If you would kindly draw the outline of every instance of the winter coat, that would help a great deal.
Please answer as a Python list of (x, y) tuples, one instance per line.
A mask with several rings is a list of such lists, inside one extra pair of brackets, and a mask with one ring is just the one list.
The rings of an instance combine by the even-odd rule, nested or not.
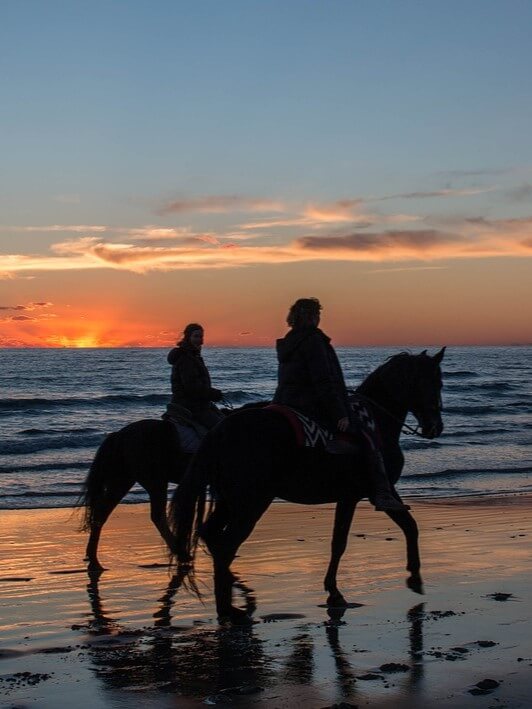
[(330, 339), (317, 327), (293, 328), (285, 337), (277, 340), (276, 347), (279, 364), (278, 369), (278, 383), (273, 402), (289, 406), (335, 431), (339, 419), (348, 416), (347, 391), (341, 367), (334, 349), (330, 344)]
[(222, 397), (222, 391), (212, 387), (209, 372), (199, 352), (185, 344), (174, 348), (169, 353), (167, 359), (172, 366), (171, 382), (172, 392), (172, 403), (186, 408), (197, 418), (212, 409), (211, 401), (219, 401)]

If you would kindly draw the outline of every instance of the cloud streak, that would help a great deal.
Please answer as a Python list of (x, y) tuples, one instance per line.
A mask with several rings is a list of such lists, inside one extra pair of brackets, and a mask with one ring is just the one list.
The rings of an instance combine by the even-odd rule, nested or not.
[(464, 241), (460, 235), (442, 232), (435, 230), (395, 230), (377, 233), (355, 233), (342, 236), (324, 237), (310, 236), (299, 239), (296, 243), (302, 250), (321, 251), (331, 251), (338, 254), (347, 253), (370, 254), (374, 253), (382, 255), (389, 253), (396, 258), (400, 255), (404, 257), (406, 253), (416, 256), (429, 256), (433, 253), (439, 253), (443, 250), (452, 248)]
[[(134, 241), (119, 243), (104, 240), (95, 236), (86, 236), (53, 244), (50, 255), (0, 255), (0, 270), (9, 276), (22, 272), (114, 268), (140, 273), (188, 269), (235, 268), (251, 265), (292, 263), (308, 261), (361, 261), (390, 263), (407, 260), (428, 261), (463, 258), (480, 258), (498, 256), (531, 256), (532, 240), (532, 218), (491, 220), (480, 217), (473, 217), (454, 224), (452, 229), (401, 228), (366, 231), (351, 231), (342, 234), (306, 235), (285, 243), (270, 245), (242, 242), (228, 242), (216, 237), (189, 237), (174, 244), (139, 244)], [(28, 307), (15, 305), (1, 307), (8, 308)]]
[(211, 213), (240, 212), (281, 212), (285, 210), (285, 205), (281, 202), (273, 200), (236, 195), (212, 195), (203, 197), (187, 198), (182, 198), (169, 201), (162, 205), (156, 212), (163, 215), (172, 214), (179, 214), (189, 212)]
[(461, 197), (473, 196), (493, 191), (497, 189), (496, 187), (486, 187), (484, 188), (470, 188), (456, 189), (450, 188), (428, 191), (416, 191), (404, 193), (400, 193), (374, 198), (370, 201), (381, 201), (397, 199), (423, 199), (438, 198)]

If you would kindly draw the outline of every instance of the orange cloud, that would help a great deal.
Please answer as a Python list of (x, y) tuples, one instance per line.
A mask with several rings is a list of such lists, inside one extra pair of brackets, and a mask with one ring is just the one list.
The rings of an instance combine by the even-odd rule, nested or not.
[[(24, 272), (113, 268), (141, 273), (157, 270), (165, 271), (186, 269), (233, 268), (254, 264), (271, 264), (323, 260), (348, 261), (393, 261), (409, 259), (444, 259), (498, 256), (530, 255), (530, 240), (532, 236), (532, 218), (489, 220), (478, 216), (461, 220), (447, 220), (452, 229), (384, 229), (366, 233), (360, 223), (359, 230), (325, 235), (305, 235), (289, 242), (273, 244), (256, 243), (228, 242), (225, 234), (197, 234), (189, 233), (175, 244), (133, 243), (118, 243), (91, 236), (68, 240), (51, 245), (51, 254), (42, 255), (12, 254), (0, 256), (0, 271), (8, 277)], [(336, 219), (346, 207), (333, 206), (312, 211), (312, 218)]]
[(0, 225), (0, 231), (4, 232), (19, 233), (46, 233), (63, 232), (86, 233), (104, 233), (108, 231), (109, 227), (102, 225), (53, 225), (31, 226), (19, 226), (21, 225), (12, 226)]
[(310, 202), (299, 207), (294, 206), (292, 210), (298, 213), (293, 217), (273, 218), (254, 221), (239, 225), (243, 229), (266, 229), (274, 227), (290, 227), (303, 226), (311, 228), (323, 228), (333, 224), (351, 224), (360, 228), (366, 227), (378, 223), (400, 223), (417, 221), (421, 218), (416, 215), (398, 214), (384, 215), (363, 210), (364, 200), (358, 199), (345, 199), (327, 203)]

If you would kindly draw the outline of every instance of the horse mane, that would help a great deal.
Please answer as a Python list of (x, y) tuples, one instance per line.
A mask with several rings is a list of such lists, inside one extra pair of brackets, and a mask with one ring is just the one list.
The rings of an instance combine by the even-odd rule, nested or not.
[(370, 373), (356, 389), (355, 391), (362, 394), (366, 393), (367, 391), (376, 387), (383, 383), (384, 376), (395, 369), (397, 365), (420, 355), (415, 355), (408, 351), (402, 351), (394, 355), (389, 356), (377, 369)]

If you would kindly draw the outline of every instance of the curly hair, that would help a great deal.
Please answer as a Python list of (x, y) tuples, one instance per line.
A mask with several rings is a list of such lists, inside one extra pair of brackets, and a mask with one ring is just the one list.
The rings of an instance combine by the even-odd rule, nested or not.
[(193, 332), (199, 330), (204, 330), (203, 326), (197, 323), (189, 323), (184, 329), (182, 334), (182, 338), (177, 342), (177, 345), (182, 345), (188, 343)]
[(293, 328), (298, 327), (307, 327), (315, 324), (315, 319), (319, 317), (322, 306), (316, 297), (298, 299), (291, 307), (288, 313), (286, 321), (289, 326)]

